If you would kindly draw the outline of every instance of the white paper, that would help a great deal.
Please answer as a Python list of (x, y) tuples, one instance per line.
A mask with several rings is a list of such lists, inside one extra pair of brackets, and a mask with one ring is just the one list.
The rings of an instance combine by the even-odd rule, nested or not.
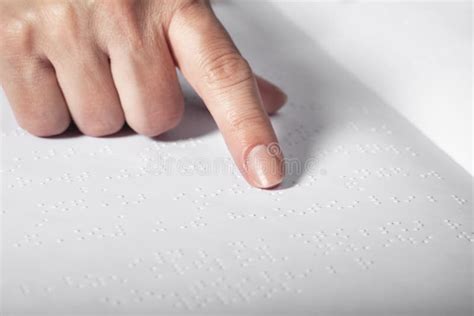
[(289, 174), (281, 188), (266, 191), (249, 187), (234, 168), (221, 136), (211, 118), (196, 96), (186, 87), (187, 104), (186, 117), (177, 129), (153, 140), (125, 131), (113, 137), (93, 138), (71, 131), (64, 136), (48, 139), (30, 136), (17, 127), (3, 96), (1, 100), (2, 178), (1, 230), (2, 246), (2, 315), (47, 314), (99, 315), (180, 313), (209, 314), (342, 314), (469, 315), (472, 311), (472, 253), (474, 238), (472, 226), (472, 177), (379, 98), (301, 34), (292, 32), (290, 28), (286, 34), (278, 34), (279, 45), (270, 45), (275, 37), (270, 30), (255, 29), (255, 36), (266, 34), (260, 46), (246, 47), (243, 35), (235, 32), (255, 69), (280, 84), (289, 95), (289, 104), (272, 119), (287, 159), (306, 167), (305, 171)]

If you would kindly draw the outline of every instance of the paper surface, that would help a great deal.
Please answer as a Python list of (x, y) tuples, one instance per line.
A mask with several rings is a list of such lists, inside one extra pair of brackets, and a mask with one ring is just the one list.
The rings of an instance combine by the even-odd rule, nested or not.
[[(72, 131), (61, 137), (45, 139), (30, 136), (18, 128), (3, 96), (1, 100), (2, 178), (1, 230), (2, 248), (2, 315), (45, 314), (93, 315), (182, 313), (197, 314), (346, 314), (469, 315), (472, 311), (472, 255), (474, 236), (472, 225), (472, 177), (364, 86), (300, 34), (288, 29), (272, 47), (272, 34), (255, 27), (255, 38), (266, 38), (265, 43), (251, 42), (237, 30), (232, 31), (255, 69), (280, 84), (289, 95), (289, 104), (272, 119), (287, 160), (304, 170), (292, 170), (280, 188), (268, 192), (248, 186), (235, 169), (215, 124), (196, 96), (186, 87), (187, 104), (186, 117), (177, 129), (156, 139), (139, 136), (127, 130), (115, 136), (104, 138), (89, 138)], [(266, 49), (272, 50), (264, 59), (260, 52)]]

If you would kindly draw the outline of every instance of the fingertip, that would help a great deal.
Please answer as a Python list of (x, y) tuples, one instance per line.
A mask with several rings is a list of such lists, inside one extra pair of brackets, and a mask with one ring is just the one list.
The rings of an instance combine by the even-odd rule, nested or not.
[(249, 182), (253, 186), (264, 189), (268, 189), (276, 187), (283, 181), (284, 175), (284, 171), (283, 158), (279, 147), (277, 143), (272, 143), (268, 145), (259, 144), (253, 147), (249, 150), (246, 156), (244, 168)]

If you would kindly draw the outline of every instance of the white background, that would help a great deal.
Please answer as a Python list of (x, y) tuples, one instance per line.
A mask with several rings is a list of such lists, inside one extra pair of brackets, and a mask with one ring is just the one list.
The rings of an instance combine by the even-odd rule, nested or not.
[(472, 88), (472, 1), (348, 1), (273, 1), (276, 8), (302, 31), (317, 42), (329, 55), (383, 98), (385, 102), (397, 110), (462, 166), (472, 174)]

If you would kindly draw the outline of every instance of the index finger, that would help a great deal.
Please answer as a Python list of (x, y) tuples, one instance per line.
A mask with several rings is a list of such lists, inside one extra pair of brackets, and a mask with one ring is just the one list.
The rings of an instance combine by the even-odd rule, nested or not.
[(281, 183), (284, 175), (283, 160), (277, 138), (266, 112), (263, 107), (256, 81), (250, 66), (240, 54), (229, 36), (212, 11), (209, 5), (197, 2), (176, 13), (171, 21), (168, 32), (171, 46), (177, 63), (186, 78), (203, 100), (215, 120), (236, 163), (242, 173), (249, 183), (257, 187), (264, 188), (273, 187)]

